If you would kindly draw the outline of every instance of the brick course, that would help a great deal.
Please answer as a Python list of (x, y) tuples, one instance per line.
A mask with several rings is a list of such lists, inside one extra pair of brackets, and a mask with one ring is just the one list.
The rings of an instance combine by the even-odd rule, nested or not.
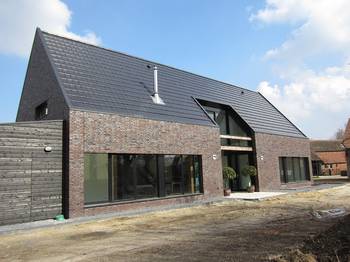
[[(78, 111), (72, 110), (69, 117), (69, 216), (72, 217), (95, 214), (102, 212), (110, 212), (133, 209), (143, 207), (148, 207), (165, 204), (165, 205), (190, 202), (218, 197), (222, 195), (222, 182), (221, 159), (219, 129), (216, 127), (182, 124), (178, 123), (149, 120), (140, 118), (120, 116), (113, 114)], [(204, 195), (190, 196), (131, 203), (117, 204), (87, 208), (84, 207), (84, 152), (107, 153), (127, 153), (150, 154), (185, 154), (202, 155), (203, 186), (204, 190)], [(215, 161), (213, 158), (214, 154), (218, 157)]]
[[(288, 157), (309, 157), (309, 163), (310, 177), (312, 180), (311, 167), (310, 146), (309, 139), (304, 139), (284, 136), (256, 133), (255, 138), (257, 162), (259, 189), (261, 191), (277, 190), (286, 187), (290, 187), (310, 185), (312, 181), (281, 184), (279, 166), (279, 157), (283, 156)], [(261, 158), (263, 155), (263, 161)]]

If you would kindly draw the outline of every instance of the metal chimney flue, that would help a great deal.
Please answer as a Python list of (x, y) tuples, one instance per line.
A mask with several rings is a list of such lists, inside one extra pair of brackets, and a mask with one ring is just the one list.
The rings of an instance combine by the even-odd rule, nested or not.
[(157, 66), (155, 66), (153, 67), (154, 79), (154, 94), (152, 95), (152, 99), (154, 103), (159, 104), (160, 104), (164, 105), (164, 103), (162, 99), (161, 99), (159, 95), (158, 84), (158, 70)]

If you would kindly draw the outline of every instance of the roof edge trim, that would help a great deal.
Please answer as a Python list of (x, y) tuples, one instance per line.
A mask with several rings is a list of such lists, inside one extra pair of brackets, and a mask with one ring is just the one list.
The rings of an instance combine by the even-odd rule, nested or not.
[(191, 97), (196, 103), (205, 114), (210, 120), (214, 125), (218, 127), (218, 124), (211, 118), (203, 107), (195, 97), (191, 96)]
[[(198, 104), (200, 102), (197, 100), (201, 100), (210, 102), (223, 105), (228, 107), (234, 111), (248, 127), (254, 132), (256, 132), (256, 130), (249, 125), (249, 124), (237, 111), (232, 105), (224, 101), (212, 99), (209, 100), (205, 98), (198, 97), (197, 96), (195, 100)], [(205, 111), (203, 107), (202, 110), (204, 110)], [(210, 118), (209, 115), (208, 117)]]
[(68, 108), (71, 108), (72, 106), (71, 102), (63, 87), (61, 80), (58, 73), (55, 65), (53, 61), (50, 53), (43, 35), (43, 33), (39, 27), (37, 27), (36, 32), (38, 35), (43, 45), (45, 51), (48, 57), (49, 62), (51, 66), (55, 77), (58, 83), (59, 88), (61, 91)]

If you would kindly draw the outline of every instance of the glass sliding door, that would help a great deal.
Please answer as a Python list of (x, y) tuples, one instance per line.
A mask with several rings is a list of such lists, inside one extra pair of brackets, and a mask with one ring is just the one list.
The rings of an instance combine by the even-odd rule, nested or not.
[(309, 173), (309, 165), (308, 158), (304, 157), (279, 157), (279, 164), (281, 183), (296, 182), (310, 180)]
[(165, 155), (164, 158), (164, 171), (165, 187), (165, 191), (166, 195), (173, 195), (182, 194), (183, 189), (182, 176), (182, 157), (179, 155)]
[(301, 180), (300, 164), (300, 159), (295, 157), (294, 159), (293, 157), (293, 161), (294, 177), (295, 181), (301, 181), (302, 179)]
[(143, 199), (142, 198), (158, 197), (158, 189), (157, 166), (156, 155), (112, 155), (113, 162), (112, 170), (113, 190), (113, 200)]
[(293, 171), (293, 162), (292, 158), (288, 157), (287, 157), (285, 161), (286, 166), (285, 167), (285, 171), (287, 179), (287, 181), (295, 181)]
[(183, 155), (183, 167), (184, 189), (184, 193), (194, 193), (195, 191), (195, 185), (194, 166), (194, 160), (193, 156), (189, 155), (185, 155), (184, 157)]
[(183, 194), (194, 193), (200, 193), (201, 189), (201, 184), (200, 165), (199, 156), (188, 155), (184, 155), (183, 158), (183, 166), (184, 190)]
[(157, 166), (157, 162), (156, 155), (137, 155), (134, 160), (135, 164), (134, 170), (136, 178), (136, 198), (139, 199), (145, 198), (158, 197), (158, 183)]
[(134, 174), (133, 166), (133, 157), (130, 155), (126, 155), (120, 156), (116, 155), (112, 155), (112, 186), (113, 190), (112, 194), (113, 200), (131, 200), (135, 198), (136, 192), (136, 178)]

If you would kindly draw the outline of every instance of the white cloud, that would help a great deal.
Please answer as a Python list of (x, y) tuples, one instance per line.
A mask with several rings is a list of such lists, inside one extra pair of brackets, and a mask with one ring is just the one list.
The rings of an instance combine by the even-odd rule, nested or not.
[(69, 9), (66, 4), (59, 0), (0, 0), (0, 53), (9, 54), (13, 54), (25, 57), (29, 55), (34, 34), (36, 27), (39, 27), (43, 30), (53, 33), (93, 44), (98, 44), (102, 41), (92, 32), (87, 32), (83, 35), (79, 35), (69, 31), (72, 13)]
[[(328, 133), (320, 131), (320, 127), (325, 128), (322, 124), (326, 119), (330, 120), (330, 125), (336, 130), (338, 124), (350, 117), (350, 68), (349, 64), (350, 58), (350, 17), (347, 12), (350, 8), (350, 1), (346, 0), (267, 0), (265, 8), (259, 10), (250, 17), (250, 21), (263, 23), (267, 25), (287, 23), (294, 28), (287, 39), (279, 46), (266, 51), (264, 57), (266, 62), (271, 63), (275, 73), (285, 84), (274, 85), (262, 80), (257, 89), (290, 118), (302, 127), (307, 125), (310, 136), (331, 136), (332, 129), (328, 129)], [(331, 65), (327, 59), (331, 57), (333, 62), (338, 61), (338, 66)]]
[(315, 73), (309, 74), (285, 85), (281, 86), (276, 85), (272, 86), (266, 81), (262, 81), (258, 86), (258, 90), (291, 118), (295, 121), (307, 119), (312, 115), (317, 114), (321, 110), (322, 112), (339, 113), (346, 109), (350, 113), (350, 66), (346, 65), (341, 68), (336, 67), (328, 68), (317, 74)]
[(347, 56), (350, 56), (350, 18), (348, 10), (350, 10), (350, 1), (346, 0), (320, 0), (316, 1), (306, 0), (267, 0), (266, 7), (250, 17), (250, 21), (259, 21), (267, 24), (278, 23), (300, 24), (291, 34), (290, 38), (283, 43), (280, 47), (269, 50), (266, 54), (266, 58), (273, 58), (301, 60), (307, 57), (323, 54), (323, 52), (338, 52)]

